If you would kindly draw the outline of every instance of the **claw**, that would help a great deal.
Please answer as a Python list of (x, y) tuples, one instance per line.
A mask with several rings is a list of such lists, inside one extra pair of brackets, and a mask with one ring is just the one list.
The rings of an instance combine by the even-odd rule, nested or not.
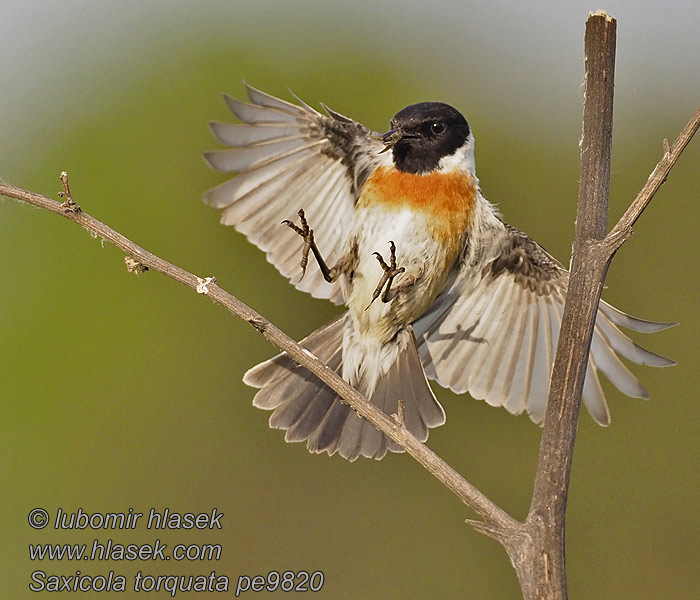
[(306, 221), (304, 210), (300, 209), (298, 212), (301, 226), (298, 226), (290, 220), (283, 220), (281, 224), (285, 225), (297, 233), (303, 239), (304, 243), (302, 250), (302, 256), (300, 264), (302, 271), (300, 281), (302, 280), (305, 274), (308, 263), (308, 255), (314, 243), (313, 230), (309, 228), (307, 220)]
[(302, 274), (299, 281), (303, 280), (308, 262), (309, 251), (312, 251), (324, 278), (329, 283), (333, 283), (342, 269), (346, 266), (348, 258), (345, 257), (336, 265), (332, 269), (328, 267), (315, 243), (314, 236), (314, 230), (310, 229), (303, 209), (301, 209), (297, 212), (300, 219), (300, 226), (289, 220), (282, 221), (282, 224), (289, 227), (303, 239), (304, 243), (302, 250), (301, 266)]
[(301, 228), (295, 224), (290, 220), (286, 219), (281, 222), (281, 224), (286, 225), (292, 229), (301, 236), (304, 237), (309, 233), (309, 229), (307, 219), (306, 221), (304, 210), (300, 209), (298, 212), (298, 216), (300, 217)]
[(388, 265), (384, 260), (382, 256), (379, 252), (373, 252), (383, 270), (383, 274), (379, 282), (372, 295), (371, 301), (365, 309), (366, 311), (378, 297), (382, 294), (382, 302), (387, 303), (394, 297), (391, 294), (391, 287), (396, 276), (405, 272), (405, 267), (396, 268), (396, 248), (394, 242), (390, 240), (389, 244), (390, 248), (390, 259)]

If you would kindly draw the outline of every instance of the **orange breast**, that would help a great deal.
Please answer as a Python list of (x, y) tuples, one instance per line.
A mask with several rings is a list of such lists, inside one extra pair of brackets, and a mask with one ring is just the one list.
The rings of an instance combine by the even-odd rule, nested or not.
[(408, 208), (424, 214), (428, 219), (429, 227), (434, 238), (448, 244), (457, 244), (469, 226), (474, 210), (476, 195), (476, 185), (472, 176), (463, 172), (442, 173), (438, 172), (424, 175), (404, 173), (392, 167), (379, 167), (366, 182), (358, 202), (358, 206), (382, 206), (389, 212)]

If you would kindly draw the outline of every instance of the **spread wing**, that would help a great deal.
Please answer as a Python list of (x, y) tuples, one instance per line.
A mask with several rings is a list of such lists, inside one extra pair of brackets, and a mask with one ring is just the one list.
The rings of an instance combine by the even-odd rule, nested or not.
[[(526, 411), (537, 424), (543, 421), (546, 406), (550, 376), (558, 340), (569, 274), (558, 261), (523, 233), (495, 218), (487, 234), (488, 240), (471, 249), (429, 311), (414, 324), (420, 354), (428, 377), (458, 393), (469, 392), (475, 399), (484, 399), (493, 406), (502, 406), (516, 415)], [(642, 320), (629, 316), (602, 301), (599, 306), (583, 393), (583, 400), (594, 420), (603, 426), (610, 423), (610, 415), (598, 375), (599, 370), (621, 391), (631, 397), (649, 398), (647, 390), (622, 362), (618, 354), (638, 364), (662, 367), (676, 363), (640, 347), (617, 328), (621, 326), (640, 332), (658, 331), (674, 325)]]
[[(304, 103), (296, 105), (266, 94), (246, 84), (250, 104), (225, 96), (228, 106), (241, 123), (212, 123), (211, 127), (218, 139), (231, 148), (207, 152), (204, 157), (215, 170), (226, 172), (238, 172), (237, 176), (208, 191), (205, 196), (206, 202), (222, 210), (221, 222), (233, 226), (266, 253), (268, 259), (287, 278), (299, 280), (302, 239), (280, 224), (282, 220), (295, 218), (299, 209), (304, 209), (317, 244), (328, 265), (332, 266), (341, 258), (354, 218), (354, 205), (367, 178), (378, 165), (390, 160), (389, 154), (379, 154), (384, 147), (375, 134), (361, 124), (323, 106), (329, 116), (323, 115)], [(294, 284), (299, 289), (340, 304), (343, 300), (339, 284), (327, 284), (318, 269), (308, 269), (306, 276)]]

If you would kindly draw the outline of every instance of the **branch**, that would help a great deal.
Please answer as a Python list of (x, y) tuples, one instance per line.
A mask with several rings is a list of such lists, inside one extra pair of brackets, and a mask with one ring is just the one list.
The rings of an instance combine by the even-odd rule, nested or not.
[(533, 544), (524, 554), (511, 555), (525, 598), (548, 598), (562, 600), (567, 598), (565, 562), (565, 517), (572, 459), (583, 385), (596, 312), (608, 264), (596, 259), (594, 242), (605, 237), (609, 186), (616, 27), (616, 22), (604, 12), (589, 15), (585, 36), (585, 93), (581, 150), (581, 172), (575, 236), (570, 277), (556, 355), (552, 371), (550, 389), (530, 510), (525, 525)]
[(530, 547), (516, 548), (511, 555), (525, 598), (544, 598), (562, 600), (567, 598), (565, 562), (565, 516), (576, 432), (582, 393), (597, 310), (606, 274), (614, 253), (630, 235), (632, 226), (661, 185), (700, 124), (700, 109), (687, 125), (671, 149), (665, 141), (665, 154), (640, 193), (610, 233), (606, 237), (610, 172), (616, 31), (616, 21), (603, 11), (590, 15), (586, 25), (585, 42), (586, 69), (583, 126), (581, 145), (581, 172), (575, 236), (568, 290), (553, 370), (531, 506), (524, 528), (530, 541)]
[(62, 203), (23, 189), (0, 183), (0, 195), (16, 199), (62, 216), (80, 225), (91, 233), (111, 243), (128, 255), (125, 259), (128, 270), (134, 272), (149, 270), (157, 271), (205, 295), (222, 305), (233, 314), (248, 322), (273, 344), (290, 355), (297, 363), (305, 367), (335, 391), (343, 401), (399, 445), (464, 503), (481, 517), (484, 521), (474, 523), (477, 527), (482, 526), (493, 538), (508, 539), (521, 525), (451, 467), (424, 444), (418, 441), (404, 426), (400, 418), (392, 419), (373, 405), (333, 371), (273, 324), (251, 308), (217, 285), (214, 278), (201, 278), (147, 251), (116, 231), (82, 211), (70, 196), (67, 173), (61, 172), (63, 191), (59, 195), (66, 200)]
[[(593, 241), (604, 239), (606, 229), (612, 131), (612, 115), (615, 39), (616, 21), (604, 14), (589, 16), (585, 34), (586, 69), (583, 129), (581, 144), (581, 174), (575, 235), (570, 278), (553, 372), (530, 514), (556, 509), (556, 520), (563, 522), (576, 427), (594, 320), (605, 273), (604, 266), (592, 258)], [(553, 508), (549, 502), (554, 496), (558, 500)]]
[(683, 151), (700, 127), (700, 106), (696, 112), (683, 129), (674, 143), (669, 147), (667, 139), (663, 141), (664, 152), (663, 156), (650, 175), (647, 181), (635, 199), (605, 239), (610, 243), (610, 252), (616, 251), (631, 235), (633, 226), (646, 208), (655, 194), (666, 180), (672, 168), (675, 164)]

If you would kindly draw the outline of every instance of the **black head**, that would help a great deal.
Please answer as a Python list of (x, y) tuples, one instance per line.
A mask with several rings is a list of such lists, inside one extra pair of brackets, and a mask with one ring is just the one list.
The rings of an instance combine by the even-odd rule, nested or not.
[(385, 150), (392, 149), (394, 164), (401, 171), (414, 174), (428, 173), (436, 169), (441, 159), (454, 153), (463, 146), (470, 133), (469, 125), (460, 112), (447, 104), (436, 102), (423, 102), (406, 107), (395, 115), (391, 122), (391, 130), (384, 135), (382, 139), (387, 145)]

